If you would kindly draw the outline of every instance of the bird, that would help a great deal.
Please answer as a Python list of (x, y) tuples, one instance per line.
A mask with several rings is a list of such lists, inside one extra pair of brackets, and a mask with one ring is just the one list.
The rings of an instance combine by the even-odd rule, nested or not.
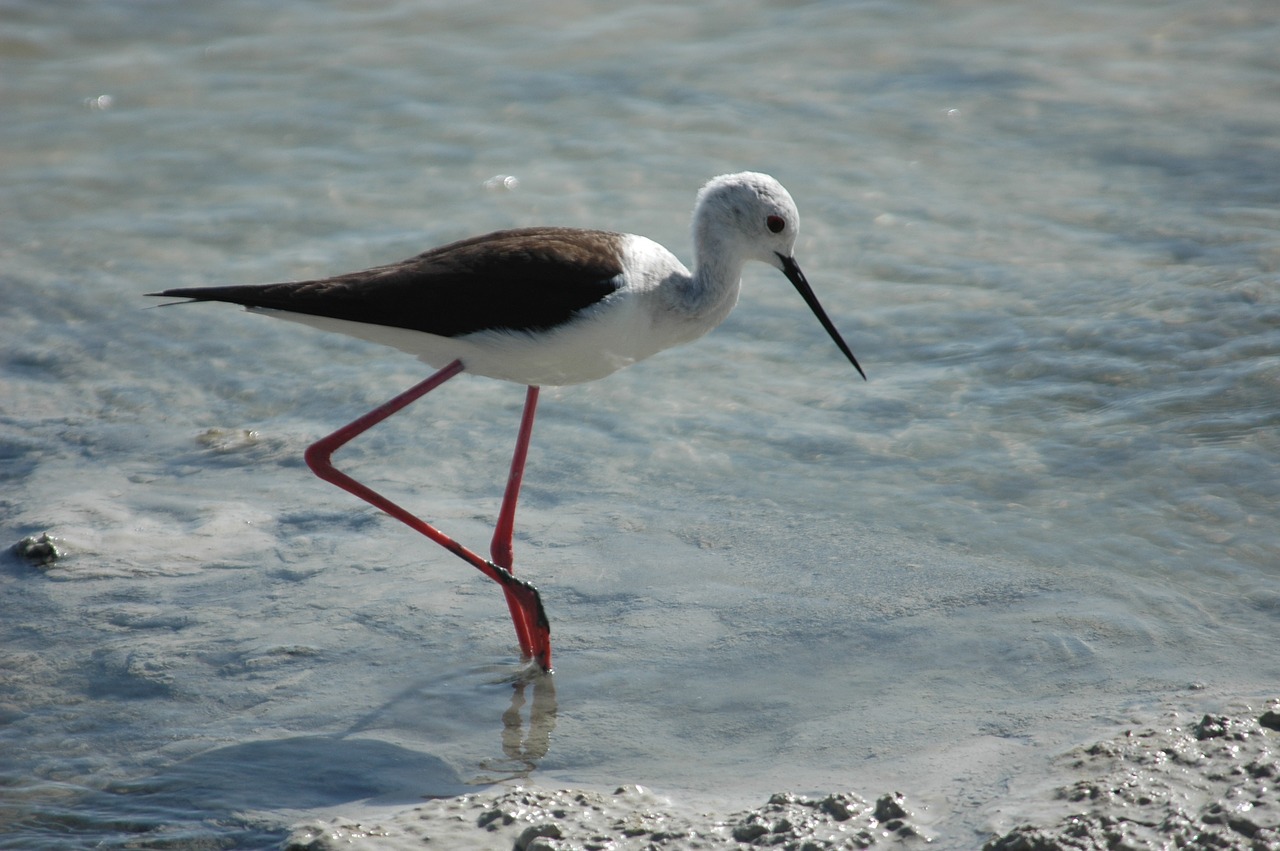
[[(449, 243), (402, 261), (328, 278), (284, 283), (174, 288), (145, 295), (184, 299), (170, 304), (212, 301), (238, 304), (252, 311), (394, 347), (415, 356), (436, 371), (417, 384), (308, 447), (304, 458), (313, 473), (389, 514), (471, 564), (503, 587), (523, 660), (551, 673), (550, 624), (538, 588), (514, 574), (513, 542), (515, 515), (540, 389), (597, 380), (666, 349), (695, 340), (721, 324), (738, 301), (744, 264), (755, 260), (782, 271), (863, 381), (866, 373), (816, 297), (794, 255), (799, 226), (798, 208), (789, 192), (772, 176), (755, 171), (715, 176), (697, 192), (691, 222), (694, 257), (692, 272), (665, 247), (643, 236), (602, 230), (544, 226), (502, 230)], [(526, 396), (508, 477), (487, 559), (334, 466), (332, 456), (340, 447), (464, 371), (526, 386)]]

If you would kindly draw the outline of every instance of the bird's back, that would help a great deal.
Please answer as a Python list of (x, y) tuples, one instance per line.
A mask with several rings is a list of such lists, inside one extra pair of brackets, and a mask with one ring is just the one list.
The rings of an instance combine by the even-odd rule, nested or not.
[(623, 268), (618, 247), (625, 237), (605, 231), (544, 227), (500, 231), (447, 244), (402, 261), (362, 271), (316, 280), (270, 284), (172, 289), (156, 295), (235, 303), (251, 308), (273, 310), (416, 331), (443, 337), (457, 337), (481, 331), (504, 330), (540, 332), (557, 326), (621, 288)]

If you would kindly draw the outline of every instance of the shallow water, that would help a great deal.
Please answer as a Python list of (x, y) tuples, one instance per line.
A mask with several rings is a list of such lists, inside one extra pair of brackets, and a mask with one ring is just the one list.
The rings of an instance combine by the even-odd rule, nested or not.
[[(1280, 27), (1269, 4), (1023, 3), (591, 4), (13, 3), (0, 33), (0, 258), (0, 544), (48, 531), (67, 555), (45, 570), (9, 554), (0, 565), (0, 848), (272, 846), (306, 813), (367, 802), (402, 804), (514, 776), (545, 785), (643, 783), (668, 794), (765, 797), (770, 791), (902, 787), (934, 812), (941, 847), (970, 847), (1000, 795), (1062, 748), (1142, 707), (1273, 694), (1280, 670), (1273, 643), (1280, 626), (1280, 168)], [(395, 260), (456, 237), (512, 225), (554, 223), (643, 232), (688, 258), (688, 208), (706, 177), (751, 167), (780, 177), (801, 206), (800, 263), (872, 379), (860, 382), (779, 274), (750, 268), (738, 310), (709, 337), (591, 385), (544, 392), (518, 523), (517, 569), (541, 586), (555, 627), (555, 682), (515, 689), (513, 639), (497, 589), (463, 564), (306, 472), (305, 445), (423, 376), (423, 366), (396, 352), (213, 305), (151, 310), (140, 294), (171, 286), (307, 278)], [(488, 539), (522, 399), (518, 387), (463, 377), (342, 451), (341, 463), (478, 549)]]

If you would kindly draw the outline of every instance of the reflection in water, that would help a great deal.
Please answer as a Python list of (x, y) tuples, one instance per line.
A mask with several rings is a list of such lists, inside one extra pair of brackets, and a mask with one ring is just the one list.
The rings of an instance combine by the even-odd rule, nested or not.
[[(485, 761), (480, 765), (484, 770), (502, 772), (500, 777), (477, 778), (476, 782), (491, 783), (503, 780), (528, 777), (548, 751), (557, 711), (556, 695), (553, 675), (537, 671), (530, 678), (514, 681), (511, 705), (502, 715), (503, 727), (501, 737), (504, 760)], [(526, 728), (522, 711), (528, 703), (528, 722)], [(526, 700), (526, 689), (532, 687), (531, 700)]]

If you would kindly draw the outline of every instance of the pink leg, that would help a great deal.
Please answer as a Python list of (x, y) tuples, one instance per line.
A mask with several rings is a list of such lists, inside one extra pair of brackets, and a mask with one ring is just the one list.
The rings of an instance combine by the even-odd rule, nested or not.
[[(337, 449), (463, 371), (462, 362), (455, 361), (427, 379), (310, 446), (305, 453), (306, 463), (317, 476), (344, 489), (394, 517), (466, 561), (502, 585), (510, 605), (522, 653), (535, 659), (544, 670), (550, 670), (550, 628), (538, 591), (531, 584), (515, 578), (507, 565), (499, 565), (486, 560), (398, 505), (332, 466), (331, 456)], [(517, 452), (522, 468), (524, 453), (518, 443)], [(527, 448), (526, 428), (522, 422), (521, 432)], [(532, 416), (526, 404), (526, 414), (531, 430)], [(514, 497), (510, 511), (514, 514)]]
[[(513, 566), (513, 537), (515, 512), (530, 440), (539, 392), (538, 386), (528, 386), (526, 400), (511, 465), (509, 477), (491, 545), (491, 557), (495, 564), (510, 571)], [(528, 621), (528, 613), (514, 594), (508, 590), (507, 600), (518, 635), (527, 635), (532, 643), (536, 630), (534, 625)]]

